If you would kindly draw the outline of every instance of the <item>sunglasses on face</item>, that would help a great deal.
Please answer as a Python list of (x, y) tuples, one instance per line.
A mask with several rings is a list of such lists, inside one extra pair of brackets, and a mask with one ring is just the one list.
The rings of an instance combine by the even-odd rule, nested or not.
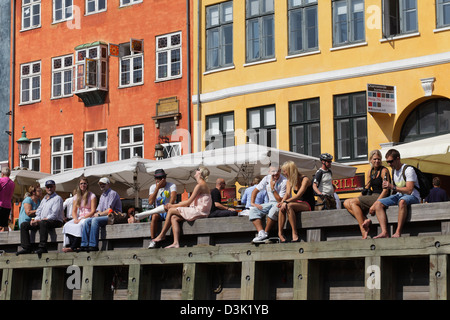
[(392, 164), (396, 159), (392, 159), (394, 160), (389, 160), (385, 161), (389, 164)]

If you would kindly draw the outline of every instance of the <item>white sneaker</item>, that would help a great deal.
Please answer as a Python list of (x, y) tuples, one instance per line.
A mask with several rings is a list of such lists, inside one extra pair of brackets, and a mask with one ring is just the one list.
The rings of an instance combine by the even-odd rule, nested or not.
[(263, 243), (268, 237), (268, 233), (263, 230), (262, 230), (260, 231), (259, 231), (257, 236), (252, 240), (252, 243)]

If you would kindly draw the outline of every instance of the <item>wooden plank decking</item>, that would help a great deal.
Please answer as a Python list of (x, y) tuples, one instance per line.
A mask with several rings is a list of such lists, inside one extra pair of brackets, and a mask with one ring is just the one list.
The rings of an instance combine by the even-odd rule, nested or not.
[[(0, 249), (5, 251), (0, 257), (0, 299), (214, 299), (367, 299), (371, 300), (388, 299), (448, 299), (448, 256), (450, 252), (450, 237), (449, 232), (450, 212), (449, 203), (412, 205), (403, 237), (398, 239), (360, 239), (359, 229), (354, 218), (345, 210), (339, 210), (302, 213), (297, 220), (302, 237), (302, 243), (255, 245), (249, 244), (256, 232), (247, 217), (210, 218), (183, 224), (182, 249), (146, 249), (149, 239), (149, 223), (144, 223), (107, 226), (102, 236), (103, 251), (87, 253), (61, 253), (62, 237), (58, 229), (50, 238), (50, 252), (39, 257), (33, 254), (16, 257), (14, 253), (20, 242), (18, 232), (0, 233)], [(79, 271), (80, 288), (70, 288), (67, 282), (75, 277), (68, 268), (75, 266)], [(388, 210), (388, 219), (391, 226), (395, 227), (397, 216), (397, 207)], [(374, 218), (372, 234), (376, 234), (378, 225)], [(115, 290), (111, 291), (112, 283)]]

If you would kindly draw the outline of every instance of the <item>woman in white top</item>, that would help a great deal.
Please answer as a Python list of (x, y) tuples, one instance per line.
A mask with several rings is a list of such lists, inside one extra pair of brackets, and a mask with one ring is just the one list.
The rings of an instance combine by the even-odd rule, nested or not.
[(77, 192), (73, 199), (72, 214), (73, 219), (66, 223), (63, 228), (64, 240), (64, 245), (63, 252), (70, 252), (77, 251), (81, 243), (81, 235), (82, 227), (87, 218), (91, 217), (95, 212), (97, 204), (96, 196), (91, 192), (89, 190), (89, 186), (87, 178), (81, 177), (77, 188)]

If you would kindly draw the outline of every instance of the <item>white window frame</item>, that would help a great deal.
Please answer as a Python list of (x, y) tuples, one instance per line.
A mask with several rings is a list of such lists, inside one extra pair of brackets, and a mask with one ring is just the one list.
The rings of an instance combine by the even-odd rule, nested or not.
[[(234, 44), (233, 33), (233, 14), (233, 1), (228, 1), (209, 6), (206, 9), (206, 70), (208, 71), (232, 66), (234, 65), (233, 48)], [(228, 33), (231, 33), (231, 43), (227, 43), (227, 37)]]
[[(84, 137), (84, 166), (90, 166), (107, 162), (107, 153), (108, 135), (107, 130), (101, 130), (97, 131), (85, 132)], [(93, 146), (87, 147), (87, 135), (93, 135), (94, 137)], [(99, 134), (106, 134), (105, 145), (99, 145)], [(104, 161), (100, 161), (100, 153), (104, 151)], [(86, 160), (89, 154), (91, 158), (91, 162), (89, 165)]]
[(161, 144), (163, 147), (164, 156), (163, 159), (179, 156), (181, 155), (181, 149), (182, 147), (181, 142), (171, 142), (169, 143), (165, 143)]
[[(125, 55), (121, 55), (119, 61), (119, 88), (125, 88), (144, 84), (144, 52), (133, 52), (130, 47), (130, 43), (125, 43), (120, 45), (123, 51), (129, 51), (129, 54)], [(129, 61), (129, 68), (127, 72), (129, 72), (129, 82), (124, 84), (122, 82), (122, 78), (124, 73), (123, 71), (122, 64)], [(134, 73), (141, 71), (141, 81), (135, 81), (134, 77)], [(138, 58), (141, 62), (141, 68), (134, 70)]]
[[(21, 25), (22, 31), (29, 30), (36, 28), (41, 27), (41, 0), (22, 0), (22, 20)], [(33, 21), (35, 16), (39, 16), (39, 23), (37, 24), (33, 24)], [(30, 19), (30, 23), (29, 26), (25, 26), (24, 23), (26, 19)], [(36, 8), (38, 8), (38, 14), (35, 13)], [(28, 17), (24, 16), (27, 14), (27, 9), (29, 13)]]
[[(365, 0), (359, 0), (359, 2), (362, 2), (362, 10), (354, 11), (355, 7), (355, 0), (334, 0), (332, 4), (333, 6), (333, 46), (335, 47), (344, 46), (352, 44), (365, 42), (366, 35), (365, 24)], [(346, 18), (345, 22), (341, 21), (341, 23), (346, 25), (346, 40), (341, 39), (342, 35), (339, 29), (340, 25), (340, 21), (338, 21), (338, 17), (342, 15), (339, 11), (339, 7), (337, 6), (344, 4), (345, 2), (345, 14)], [(362, 23), (362, 31), (362, 39), (356, 39), (357, 35), (355, 30), (358, 25), (358, 21)], [(355, 19), (355, 12), (359, 12), (362, 16), (361, 19)]]
[[(266, 7), (267, 3), (264, 2), (267, 0), (246, 0), (246, 63), (248, 64), (261, 61), (275, 59), (276, 51), (276, 46), (275, 39), (276, 35), (275, 30), (275, 0), (269, 0), (269, 6)], [(252, 32), (255, 25), (259, 31), (256, 34)], [(258, 47), (256, 51), (254, 49)]]
[[(76, 49), (75, 58), (75, 64), (73, 68), (73, 79), (72, 90), (74, 93), (81, 92), (85, 92), (91, 90), (101, 90), (108, 91), (108, 50), (107, 45), (103, 44), (94, 46), (77, 50)], [(87, 79), (91, 79), (87, 73), (94, 74), (93, 80), (95, 80), (95, 85), (85, 83)], [(87, 67), (89, 62), (94, 66), (93, 70)]]
[[(38, 160), (38, 166), (35, 171), (40, 171), (41, 165), (40, 157), (41, 153), (41, 139), (39, 138), (37, 139), (30, 139), (31, 141), (29, 152), (27, 158), (24, 162), (24, 167), (28, 168), (28, 170), (33, 170), (33, 166), (32, 165), (33, 161)], [(38, 145), (38, 148), (34, 148), (35, 145)], [(36, 149), (38, 150), (35, 154), (34, 150)]]
[[(141, 156), (143, 159), (144, 151), (144, 126), (142, 125), (137, 125), (135, 126), (131, 126), (127, 127), (119, 128), (119, 160), (123, 160), (131, 158), (136, 155), (135, 150), (135, 148), (142, 148), (142, 156)], [(142, 134), (142, 140), (140, 141), (134, 141), (134, 137), (133, 130), (138, 129), (136, 128), (141, 128)], [(126, 131), (127, 129), (129, 132), (130, 141), (128, 143), (124, 143), (122, 140), (122, 132)], [(131, 150), (130, 151), (130, 155), (128, 158), (124, 157), (123, 156), (122, 151), (127, 149)]]
[[(142, 0), (120, 0), (120, 7), (126, 6), (130, 6), (136, 4), (141, 3), (144, 1)], [(130, 1), (127, 3), (125, 3), (125, 1)]]
[[(72, 20), (74, 16), (73, 9), (73, 0), (68, 0), (72, 2), (68, 5), (66, 5), (66, 0), (53, 0), (52, 13), (53, 24), (54, 23), (58, 23), (66, 21)], [(61, 19), (57, 19), (56, 16), (56, 5), (57, 1), (61, 3), (62, 17)]]
[[(387, 5), (386, 0), (383, 0), (382, 4), (383, 6), (383, 38), (391, 38), (410, 34), (414, 34), (418, 32), (419, 28), (418, 5), (417, 0), (415, 0), (415, 8), (410, 10), (405, 9), (405, 5), (404, 0), (398, 0), (398, 16), (394, 17), (398, 19), (397, 25), (399, 29), (397, 33), (391, 33), (390, 26), (391, 22), (390, 18), (394, 16), (389, 12), (391, 8)], [(411, 13), (415, 13), (415, 20), (416, 24), (414, 29), (406, 30), (406, 15)]]
[[(182, 76), (182, 32), (176, 32), (164, 35), (156, 37), (156, 81), (163, 81), (181, 78)], [(165, 77), (159, 77), (159, 68), (164, 65), (167, 66), (167, 72)], [(179, 74), (172, 75), (173, 64), (179, 63)], [(177, 51), (179, 52), (179, 61), (172, 61), (172, 53)], [(166, 46), (160, 48), (159, 44), (161, 39), (166, 38)], [(179, 37), (179, 43), (172, 45), (172, 37)], [(160, 54), (166, 53), (167, 60), (161, 62), (160, 55)]]
[[(105, 6), (103, 9), (99, 9), (99, 0), (85, 0), (85, 15), (88, 15), (95, 14), (107, 11), (107, 0), (103, 0), (105, 1)], [(94, 9), (93, 11), (89, 11), (89, 6), (92, 2), (93, 3), (95, 8)]]
[[(295, 3), (294, 0), (289, 0), (288, 7), (288, 49), (288, 55), (294, 55), (306, 52), (318, 50), (319, 46), (318, 41), (319, 41), (318, 10), (318, 0), (297, 0)], [(314, 27), (308, 26), (310, 21), (308, 20), (311, 12), (315, 13), (315, 23)], [(295, 18), (300, 16), (300, 25), (293, 23), (297, 21)], [(310, 29), (314, 29), (314, 35), (310, 37)], [(312, 39), (316, 45), (314, 46), (309, 46)], [(297, 38), (301, 38), (301, 41), (296, 41)], [(297, 44), (297, 47), (294, 45)]]
[(444, 17), (444, 8), (446, 8), (450, 7), (450, 2), (444, 2), (444, 0), (436, 0), (437, 16), (437, 28), (450, 28), (450, 21), (449, 21), (446, 23), (445, 24)]
[[(42, 101), (41, 100), (41, 61), (34, 61), (36, 62), (25, 63), (20, 66), (21, 79), (20, 100), (20, 104), (30, 104)], [(37, 89), (38, 95), (33, 100), (33, 93), (37, 94), (36, 93)], [(24, 100), (24, 95), (26, 92), (28, 95), (28, 99)], [(39, 66), (39, 71), (35, 71), (34, 67)], [(29, 72), (25, 74), (24, 71), (27, 67)], [(25, 83), (27, 86), (27, 88), (24, 88)], [(38, 82), (34, 81), (36, 78)]]
[[(51, 170), (52, 174), (55, 174), (67, 171), (73, 169), (73, 135), (65, 135), (61, 136), (51, 137)], [(61, 150), (54, 151), (54, 148), (55, 140), (61, 139)], [(71, 148), (67, 150), (64, 150), (65, 144), (66, 143), (64, 143), (66, 139), (71, 139)], [(54, 163), (55, 162), (53, 161), (58, 158), (59, 158), (61, 162), (60, 161), (61, 169), (59, 170), (55, 169)], [(71, 166), (66, 168), (65, 163), (65, 158), (70, 156), (71, 158)]]
[[(72, 79), (73, 75), (73, 64), (74, 66), (73, 57), (73, 53), (68, 55), (52, 58), (52, 81), (51, 98), (54, 99), (69, 97), (73, 95)], [(55, 79), (59, 74), (61, 81), (59, 84), (55, 84)], [(55, 90), (55, 86), (58, 86), (60, 90), (60, 94), (56, 96)], [(70, 85), (70, 93), (66, 92), (65, 87), (66, 85)], [(60, 67), (55, 67), (55, 63), (60, 59)], [(71, 60), (71, 65), (66, 65), (66, 62)]]

